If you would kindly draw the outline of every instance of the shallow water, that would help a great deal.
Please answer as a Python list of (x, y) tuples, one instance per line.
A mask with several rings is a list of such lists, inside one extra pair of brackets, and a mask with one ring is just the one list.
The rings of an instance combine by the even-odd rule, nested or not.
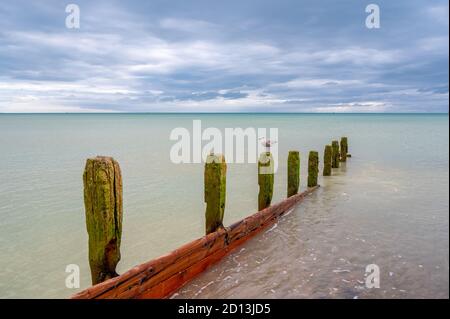
[[(444, 194), (433, 194), (415, 191), (416, 185), (411, 184), (409, 174), (396, 171), (389, 172), (391, 180), (385, 180), (386, 173), (371, 165), (358, 164), (355, 157), (333, 177), (322, 181), (322, 188), (264, 233), (237, 250), (224, 261), (185, 287), (172, 297), (185, 298), (259, 298), (263, 297), (272, 298), (442, 298), (448, 298), (448, 230), (444, 203), (440, 209), (433, 204)], [(365, 269), (368, 264), (377, 264), (380, 270), (380, 289), (368, 289), (365, 285)], [(416, 179), (425, 189), (438, 186), (431, 174), (416, 175)], [(424, 197), (411, 206), (411, 194)], [(444, 182), (439, 186), (444, 188), (448, 185)]]
[[(101, 154), (113, 156), (120, 162), (124, 183), (124, 210), (122, 256), (118, 271), (123, 272), (133, 266), (163, 254), (186, 242), (202, 235), (204, 219), (203, 188), (203, 164), (176, 165), (169, 161), (169, 151), (174, 142), (169, 140), (170, 131), (176, 127), (192, 128), (192, 119), (201, 119), (203, 127), (279, 127), (279, 169), (276, 175), (274, 202), (281, 200), (286, 192), (286, 161), (288, 150), (296, 149), (301, 151), (301, 185), (305, 188), (306, 151), (317, 149), (322, 159), (323, 147), (333, 138), (348, 135), (352, 158), (331, 177), (320, 179), (321, 188), (269, 230), (254, 238), (178, 292), (174, 297), (202, 298), (219, 297), (317, 298), (412, 297), (449, 298), (449, 226), (448, 115), (136, 115), (0, 115), (0, 268), (0, 298), (67, 297), (79, 290), (65, 288), (66, 264), (79, 264), (81, 271), (81, 289), (90, 285), (81, 179), (85, 158)], [(232, 164), (228, 166), (225, 224), (229, 224), (256, 211), (257, 186), (255, 164)], [(380, 289), (364, 287), (364, 270), (369, 263), (380, 267)]]

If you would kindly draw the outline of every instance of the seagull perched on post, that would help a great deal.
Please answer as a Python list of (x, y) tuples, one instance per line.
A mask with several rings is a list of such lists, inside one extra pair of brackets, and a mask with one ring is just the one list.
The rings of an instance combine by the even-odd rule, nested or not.
[(265, 137), (260, 137), (259, 140), (261, 141), (261, 145), (265, 147), (267, 152), (269, 152), (272, 145), (277, 143), (277, 141), (275, 140), (266, 139)]

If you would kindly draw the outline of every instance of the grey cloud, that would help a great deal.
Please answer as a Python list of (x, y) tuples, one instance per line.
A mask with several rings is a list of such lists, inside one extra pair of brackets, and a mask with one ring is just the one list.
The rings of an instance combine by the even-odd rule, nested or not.
[(365, 4), (358, 1), (271, 1), (267, 0), (215, 2), (203, 0), (189, 1), (94, 1), (78, 0), (83, 17), (81, 30), (67, 30), (64, 26), (64, 4), (59, 1), (33, 2), (19, 0), (2, 4), (0, 11), (0, 111), (45, 110), (45, 105), (52, 105), (51, 110), (71, 110), (156, 111), (169, 109), (173, 111), (348, 111), (357, 110), (391, 112), (448, 112), (448, 3), (444, 1), (378, 1), (382, 13), (381, 30), (369, 30), (364, 26)]

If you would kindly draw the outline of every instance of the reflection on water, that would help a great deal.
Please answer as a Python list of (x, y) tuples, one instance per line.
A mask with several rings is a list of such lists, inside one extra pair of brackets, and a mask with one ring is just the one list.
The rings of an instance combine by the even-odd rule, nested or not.
[[(308, 150), (317, 150), (323, 157), (323, 146), (333, 139), (347, 134), (353, 157), (330, 178), (319, 178), (322, 188), (279, 222), (272, 230), (257, 236), (219, 264), (180, 291), (178, 297), (346, 297), (448, 297), (448, 187), (448, 115), (288, 115), (272, 114), (152, 115), (148, 114), (94, 115), (2, 115), (0, 122), (0, 298), (67, 297), (77, 291), (65, 288), (66, 264), (78, 264), (81, 272), (81, 290), (90, 284), (81, 177), (86, 158), (98, 155), (112, 155), (121, 165), (124, 187), (124, 204), (122, 256), (117, 272), (122, 273), (134, 266), (166, 253), (189, 241), (202, 236), (204, 231), (203, 164), (175, 165), (169, 161), (170, 133), (174, 127), (192, 127), (192, 120), (201, 118), (203, 127), (279, 128), (279, 170), (275, 176), (274, 203), (286, 197), (286, 161), (289, 150), (299, 150), (301, 157), (301, 188), (305, 188)], [(230, 164), (227, 171), (227, 198), (224, 224), (229, 224), (257, 211), (257, 177), (255, 164)], [(364, 289), (364, 271), (366, 264), (378, 264), (381, 272), (381, 289)]]

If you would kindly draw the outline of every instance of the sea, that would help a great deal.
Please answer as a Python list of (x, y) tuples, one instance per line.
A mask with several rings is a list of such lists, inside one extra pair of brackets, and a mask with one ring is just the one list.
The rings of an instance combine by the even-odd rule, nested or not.
[[(185, 243), (204, 235), (203, 163), (178, 163), (170, 155), (176, 142), (171, 136), (176, 128), (190, 132), (190, 147), (194, 146), (193, 122), (201, 120), (202, 129), (215, 128), (222, 132), (227, 128), (277, 128), (277, 168), (272, 204), (286, 198), (287, 158), (289, 150), (300, 151), (300, 191), (306, 189), (308, 152), (312, 150), (319, 151), (321, 174), (324, 146), (343, 136), (348, 137), (350, 158), (327, 177), (319, 176), (320, 188), (268, 229), (256, 236), (175, 293), (172, 298), (449, 298), (449, 114), (173, 114), (0, 114), (0, 298), (66, 298), (91, 285), (88, 257), (88, 240), (84, 212), (82, 176), (86, 159), (99, 155), (115, 157), (122, 170), (124, 207), (121, 258), (117, 270), (120, 274), (134, 266), (167, 253)], [(226, 202), (224, 224), (228, 225), (257, 211), (258, 184), (256, 163), (228, 163)], [(79, 268), (80, 288), (66, 284), (71, 264)]]

